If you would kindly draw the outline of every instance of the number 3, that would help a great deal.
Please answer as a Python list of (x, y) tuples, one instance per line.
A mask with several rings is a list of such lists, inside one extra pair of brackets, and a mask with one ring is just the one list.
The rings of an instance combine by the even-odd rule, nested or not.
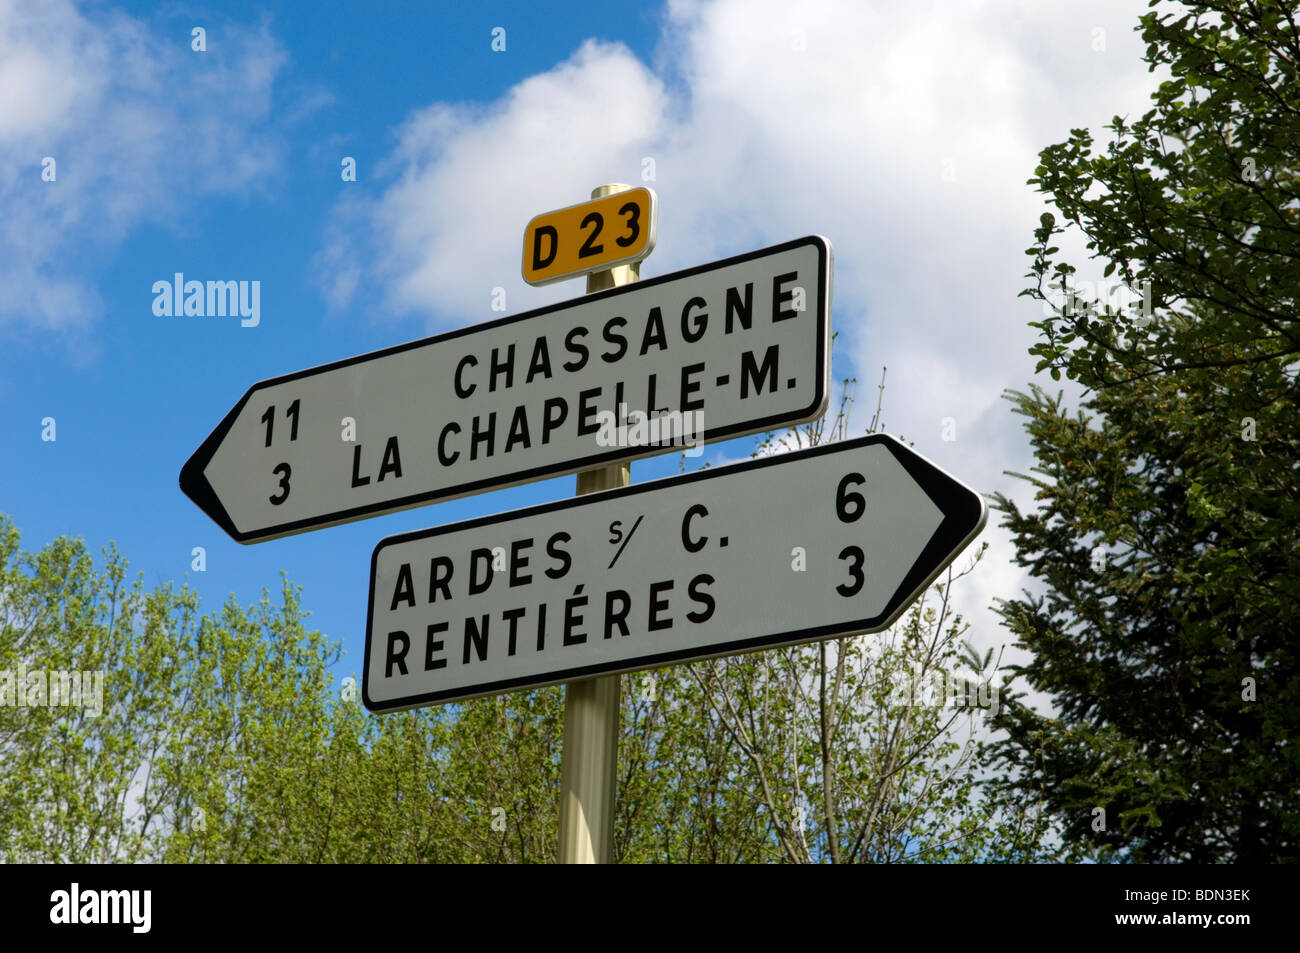
[(615, 239), (617, 245), (626, 248), (631, 246), (637, 239), (640, 233), (639, 217), (640, 207), (634, 202), (628, 202), (619, 209), (619, 214), (627, 216), (629, 233), (626, 237), (622, 237)]
[(282, 493), (269, 496), (270, 502), (274, 505), (280, 505), (288, 498), (290, 491), (290, 486), (289, 482), (291, 474), (291, 469), (289, 463), (282, 463), (274, 467), (273, 474), (279, 474), (283, 471), (279, 484), (279, 487)]
[(862, 549), (856, 545), (847, 546), (839, 552), (838, 558), (851, 560), (849, 573), (853, 581), (849, 583), (844, 583), (836, 586), (836, 590), (841, 596), (850, 597), (856, 595), (861, 589), (865, 581), (864, 574), (862, 569), (865, 557)]

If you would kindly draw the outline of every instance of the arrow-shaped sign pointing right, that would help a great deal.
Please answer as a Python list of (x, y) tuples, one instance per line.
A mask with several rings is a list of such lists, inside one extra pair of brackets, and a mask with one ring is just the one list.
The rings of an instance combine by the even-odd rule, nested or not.
[(982, 497), (891, 436), (874, 436), (647, 483), (385, 539), (374, 551), (365, 661), (365, 702), (373, 711), (387, 711), (622, 671), (888, 628), (981, 530), (988, 514)]

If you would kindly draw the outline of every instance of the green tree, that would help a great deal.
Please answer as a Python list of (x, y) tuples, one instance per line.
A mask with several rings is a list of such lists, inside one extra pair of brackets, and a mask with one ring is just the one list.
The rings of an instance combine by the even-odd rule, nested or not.
[[(407, 862), (532, 861), (553, 859), (560, 704), (557, 689), (378, 717), (365, 712), (353, 692), (336, 690), (330, 671), (340, 648), (307, 628), (298, 590), (284, 580), (279, 606), (266, 597), (247, 610), (229, 599), (217, 613), (200, 616), (196, 594), (164, 584), (146, 593), (141, 578), (127, 585), (125, 560), (111, 548), (100, 571), (81, 542), (61, 537), (34, 554), (20, 551), (17, 528), (0, 517), (0, 773), (0, 860), (19, 862)], [(5, 673), (99, 672), (103, 705), (52, 706), (3, 697)]]
[[(1153, 97), (1155, 107), (1131, 124), (1116, 116), (1105, 152), (1095, 152), (1084, 129), (1043, 151), (1033, 183), (1065, 218), (1042, 216), (1026, 293), (1051, 305), (1033, 352), (1057, 380), (1063, 372), (1084, 389), (1077, 413), (1038, 387), (1008, 396), (1025, 420), (1035, 454), (1036, 511), (1024, 513), (1004, 495), (996, 499), (1024, 565), (1042, 590), (1001, 604), (1005, 624), (1034, 660), (1017, 670), (1024, 688), (1049, 695), (1056, 711), (1044, 715), (1020, 697), (998, 719), (1009, 734), (998, 754), (1015, 789), (1044, 799), (1079, 855), (1142, 861), (1270, 861), (1300, 859), (1300, 759), (1293, 741), (1300, 726), (1300, 687), (1296, 637), (1300, 630), (1300, 438), (1297, 383), (1300, 208), (1297, 173), (1300, 139), (1300, 40), (1294, 3), (1236, 0), (1147, 13), (1140, 21), (1150, 65), (1170, 73)], [(1060, 260), (1053, 238), (1067, 227), (1081, 232), (1093, 256), (1134, 289), (1148, 288), (1151, 307), (1122, 310), (1076, 292), (1073, 265)]]

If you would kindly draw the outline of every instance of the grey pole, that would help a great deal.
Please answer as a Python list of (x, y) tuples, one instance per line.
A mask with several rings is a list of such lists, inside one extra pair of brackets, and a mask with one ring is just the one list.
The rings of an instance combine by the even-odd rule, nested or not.
[[(612, 858), (620, 695), (620, 676), (614, 674), (566, 684), (560, 791), (560, 824), (559, 863), (610, 863)], [(623, 460), (577, 474), (577, 495), (630, 485), (630, 460)], [(587, 294), (639, 280), (639, 261), (588, 275)], [(593, 189), (592, 200), (631, 189), (627, 184), (612, 183)]]

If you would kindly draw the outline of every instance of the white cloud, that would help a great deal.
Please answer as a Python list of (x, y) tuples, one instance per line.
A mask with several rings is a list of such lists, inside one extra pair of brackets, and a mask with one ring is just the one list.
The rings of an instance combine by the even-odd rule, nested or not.
[[(206, 53), (191, 51), (188, 30), (160, 30), (125, 15), (97, 10), (87, 14), (65, 0), (0, 0), (0, 205), (6, 209), (0, 225), (0, 323), (63, 331), (85, 330), (102, 310), (99, 298), (86, 274), (97, 253), (111, 252), (132, 227), (144, 222), (177, 225), (195, 198), (214, 193), (236, 193), (259, 188), (278, 163), (278, 146), (261, 128), (271, 109), (271, 88), (285, 56), (266, 31), (209, 25)], [(56, 180), (42, 180), (42, 159), (53, 157)]]
[(435, 325), (454, 326), (490, 317), (492, 289), (501, 285), (515, 302), (528, 298), (518, 274), (523, 228), (535, 213), (585, 200), (594, 186), (639, 169), (640, 158), (662, 133), (666, 101), (660, 82), (623, 46), (586, 42), (567, 63), (517, 84), (502, 101), (484, 110), (438, 103), (416, 113), (401, 127), (397, 149), (376, 171), (395, 179), (375, 205), (348, 203), (338, 209), (316, 269), (329, 301), (336, 307), (346, 306), (362, 277), (382, 291), (381, 310), (428, 313)]

